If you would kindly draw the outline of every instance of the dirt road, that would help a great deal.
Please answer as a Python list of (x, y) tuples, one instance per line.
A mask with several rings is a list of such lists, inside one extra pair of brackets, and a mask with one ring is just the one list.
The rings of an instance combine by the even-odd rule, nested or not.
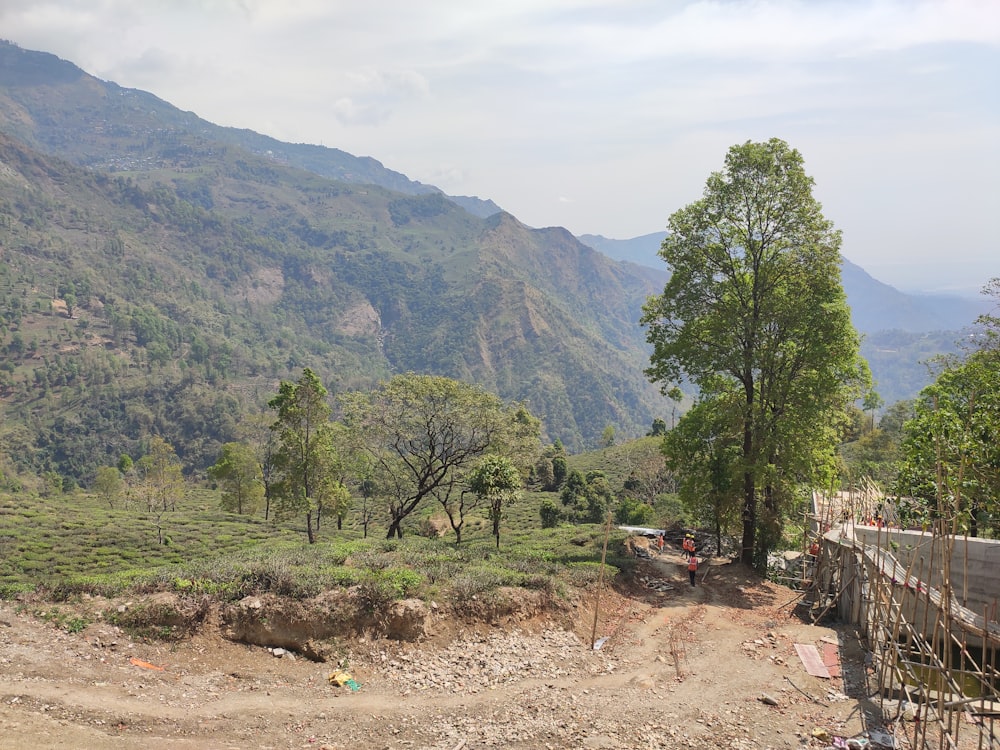
[[(297, 748), (398, 748), (446, 750), (489, 748), (761, 748), (827, 747), (831, 739), (813, 737), (814, 729), (849, 738), (865, 729), (865, 714), (878, 708), (864, 696), (861, 654), (851, 631), (808, 625), (791, 615), (793, 592), (763, 581), (736, 565), (705, 565), (699, 573), (700, 584), (692, 590), (678, 554), (648, 563), (644, 586), (631, 592), (603, 592), (599, 635), (610, 636), (599, 650), (589, 648), (593, 606), (582, 601), (571, 615), (568, 631), (550, 623), (524, 622), (494, 628), (442, 619), (434, 639), (416, 644), (363, 640), (341, 643), (342, 664), (361, 687), (355, 692), (328, 683), (338, 664), (275, 656), (267, 649), (226, 642), (210, 629), (179, 644), (135, 642), (109, 624), (96, 623), (73, 635), (19, 610), (18, 603), (0, 602), (0, 749), (88, 748), (94, 750)], [(792, 644), (821, 646), (830, 641), (838, 642), (846, 679), (808, 676)]]

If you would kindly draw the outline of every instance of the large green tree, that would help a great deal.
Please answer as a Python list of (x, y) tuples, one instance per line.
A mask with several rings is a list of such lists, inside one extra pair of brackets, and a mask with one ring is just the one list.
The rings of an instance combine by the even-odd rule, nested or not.
[(792, 496), (792, 482), (807, 480), (812, 467), (831, 462), (836, 438), (830, 425), (868, 379), (867, 369), (859, 355), (859, 338), (852, 326), (840, 277), (840, 235), (822, 215), (820, 204), (812, 197), (813, 181), (805, 172), (801, 155), (778, 138), (761, 143), (750, 142), (730, 148), (722, 171), (709, 176), (702, 198), (672, 214), (660, 254), (672, 273), (662, 293), (647, 300), (642, 320), (653, 348), (648, 376), (666, 392), (685, 378), (699, 387), (699, 399), (732, 408), (738, 444), (742, 524), (741, 561), (761, 567), (781, 525), (781, 501)]
[(1000, 350), (976, 351), (962, 361), (953, 363), (939, 375), (935, 382), (922, 391), (916, 403), (916, 416), (906, 424), (902, 450), (904, 456), (897, 489), (900, 494), (921, 499), (930, 515), (947, 524), (942, 530), (950, 533), (964, 531), (975, 537), (981, 533), (980, 525), (1000, 515), (1000, 402)]
[(386, 538), (402, 537), (402, 523), (425, 499), (454, 482), (461, 482), (484, 457), (492, 454), (509, 456), (519, 465), (534, 460), (538, 442), (538, 422), (520, 405), (510, 406), (481, 388), (443, 377), (409, 373), (397, 376), (368, 393), (345, 394), (341, 399), (344, 423), (353, 433), (355, 443), (367, 453), (374, 483), (387, 499), (390, 519)]
[(330, 417), (331, 408), (327, 400), (328, 392), (314, 372), (307, 367), (297, 382), (281, 381), (277, 395), (269, 401), (269, 407), (276, 412), (277, 417), (271, 428), (278, 437), (278, 446), (272, 458), (280, 478), (271, 489), (277, 508), (276, 515), (305, 514), (307, 538), (310, 544), (315, 543), (315, 536), (324, 501), (338, 494), (336, 473), (338, 468), (333, 458)]

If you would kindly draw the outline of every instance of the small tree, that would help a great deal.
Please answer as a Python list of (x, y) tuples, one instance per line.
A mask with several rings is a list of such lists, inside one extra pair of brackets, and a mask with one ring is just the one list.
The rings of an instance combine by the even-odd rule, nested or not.
[(136, 498), (137, 480), (136, 469), (132, 458), (127, 454), (121, 454), (117, 463), (117, 467), (124, 481), (124, 493), (122, 499), (123, 508), (128, 509), (132, 505)]
[(125, 488), (125, 484), (120, 471), (116, 467), (103, 466), (98, 467), (92, 489), (103, 501), (108, 503), (109, 507), (113, 509), (116, 501), (120, 498)]
[(876, 411), (884, 406), (885, 402), (875, 390), (870, 390), (865, 393), (862, 404), (864, 410), (870, 414), (869, 433), (875, 430), (875, 415)]
[(223, 445), (217, 462), (208, 470), (209, 476), (221, 484), (221, 507), (225, 510), (242, 514), (252, 514), (258, 510), (264, 497), (264, 490), (259, 462), (252, 448), (244, 443), (229, 442)]
[(262, 489), (264, 512), (264, 520), (270, 520), (272, 513), (273, 488), (279, 479), (275, 458), (278, 451), (278, 437), (271, 427), (274, 418), (266, 411), (250, 415), (241, 423), (241, 434), (251, 447), (258, 466)]
[(458, 476), (454, 475), (434, 489), (431, 493), (442, 507), (456, 536), (456, 544), (460, 545), (462, 541), (462, 534), (464, 526), (469, 514), (478, 507), (483, 497), (463, 486)]
[[(342, 529), (344, 520), (351, 507), (352, 496), (349, 489), (337, 478), (335, 469), (330, 468), (325, 471), (316, 493), (317, 503), (316, 529), (319, 530), (321, 516), (324, 511), (332, 513), (336, 521), (338, 531)], [(331, 460), (334, 461), (334, 455), (331, 450)]]
[(136, 466), (148, 512), (158, 511), (162, 513), (176, 510), (177, 500), (183, 496), (184, 484), (181, 465), (172, 445), (159, 436), (153, 436), (150, 441), (148, 452), (140, 458)]
[(588, 523), (603, 523), (608, 515), (608, 510), (613, 501), (613, 494), (606, 476), (603, 471), (590, 471), (586, 476), (586, 512), (583, 520)]
[(554, 476), (551, 459), (547, 457), (543, 456), (537, 460), (532, 473), (534, 485), (543, 490), (552, 490), (554, 483)]
[(464, 477), (484, 456), (492, 454), (510, 455), (512, 459), (533, 460), (533, 450), (537, 445), (538, 423), (521, 405), (507, 406), (498, 398), (480, 388), (447, 378), (409, 373), (398, 376), (369, 393), (346, 394), (341, 400), (344, 412), (344, 423), (354, 436), (353, 441), (366, 452), (377, 485), (385, 489), (390, 517), (387, 538), (402, 537), (402, 523), (427, 497), (443, 494), (450, 483), (459, 488)]
[(984, 350), (974, 353), (961, 362), (951, 362), (934, 383), (923, 390), (915, 408), (916, 416), (905, 425), (905, 437), (902, 444), (903, 462), (898, 489), (900, 493), (921, 499), (931, 514), (948, 525), (941, 529), (946, 533), (968, 532), (972, 537), (980, 535), (980, 524), (1000, 515), (1000, 444), (997, 439), (1000, 429), (1000, 350)]
[(63, 478), (58, 472), (52, 471), (48, 471), (43, 473), (45, 492), (45, 496), (50, 497), (54, 497), (63, 494)]
[(507, 457), (494, 455), (486, 457), (472, 473), (469, 482), (471, 491), (489, 503), (492, 528), (498, 550), (500, 546), (500, 526), (504, 507), (516, 501), (519, 496), (522, 485), (522, 478), (513, 462)]
[(579, 522), (585, 513), (586, 501), (586, 482), (582, 473), (574, 469), (569, 474), (560, 492), (560, 500), (564, 509), (563, 514), (574, 523)]
[(640, 501), (627, 497), (623, 497), (619, 502), (614, 514), (614, 519), (616, 523), (632, 526), (649, 526), (654, 522), (655, 516), (655, 510), (649, 505)]
[(552, 490), (557, 489), (563, 485), (567, 478), (568, 474), (568, 465), (564, 455), (557, 455), (552, 458), (552, 467), (553, 479)]
[(608, 448), (613, 446), (615, 442), (616, 431), (614, 426), (610, 424), (607, 424), (602, 432), (602, 436), (601, 441), (602, 447)]
[(557, 505), (547, 498), (540, 503), (539, 511), (542, 528), (553, 528), (557, 526), (562, 518), (562, 513)]
[(368, 529), (374, 518), (375, 510), (375, 504), (374, 499), (376, 492), (376, 486), (374, 481), (369, 477), (365, 477), (360, 483), (360, 490), (362, 498), (362, 502), (359, 512), (360, 520), (363, 531), (363, 537), (367, 539), (368, 533)]
[(729, 534), (739, 519), (741, 499), (739, 440), (735, 437), (733, 408), (720, 399), (698, 401), (681, 419), (676, 427), (667, 434), (663, 443), (663, 450), (668, 468), (679, 476), (678, 494), (687, 511), (686, 515), (700, 525), (709, 525), (714, 529), (717, 550), (722, 550), (722, 534)]
[(278, 394), (268, 404), (278, 415), (271, 428), (278, 437), (278, 447), (274, 455), (274, 462), (280, 474), (280, 480), (274, 484), (274, 494), (282, 516), (305, 513), (307, 538), (310, 545), (316, 541), (314, 525), (318, 525), (323, 502), (332, 488), (334, 465), (332, 458), (331, 431), (329, 420), (331, 409), (326, 401), (327, 391), (313, 371), (307, 367), (296, 383), (281, 381)]

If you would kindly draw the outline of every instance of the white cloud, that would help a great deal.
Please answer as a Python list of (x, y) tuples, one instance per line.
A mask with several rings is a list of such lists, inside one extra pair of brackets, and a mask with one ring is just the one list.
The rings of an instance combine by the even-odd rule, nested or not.
[(940, 256), (945, 243), (949, 258), (993, 257), (984, 242), (1000, 196), (991, 178), (1000, 168), (1000, 3), (989, 0), (776, 0), (514, 0), (491, 4), (454, 0), (293, 0), (4, 0), (0, 5), (1, 33), (25, 47), (53, 52), (122, 85), (139, 87), (221, 124), (252, 128), (286, 140), (320, 143), (380, 159), (387, 166), (451, 192), (492, 198), (530, 225), (564, 224), (574, 232), (626, 237), (662, 229), (670, 213), (699, 195), (709, 171), (719, 168), (730, 144), (780, 136), (802, 151), (830, 217), (845, 230), (845, 253), (869, 260)]

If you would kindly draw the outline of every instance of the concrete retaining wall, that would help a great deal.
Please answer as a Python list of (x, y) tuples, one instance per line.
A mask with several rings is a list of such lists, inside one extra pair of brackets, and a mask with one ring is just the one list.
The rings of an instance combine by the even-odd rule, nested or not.
[[(953, 594), (958, 603), (980, 616), (987, 612), (990, 620), (997, 620), (1000, 595), (1000, 541), (960, 537), (954, 539), (950, 568), (950, 580)], [(867, 545), (876, 545), (888, 550), (910, 574), (938, 589), (941, 585), (943, 539), (934, 540), (929, 532), (894, 529), (881, 529), (865, 526), (847, 526), (844, 533)]]

